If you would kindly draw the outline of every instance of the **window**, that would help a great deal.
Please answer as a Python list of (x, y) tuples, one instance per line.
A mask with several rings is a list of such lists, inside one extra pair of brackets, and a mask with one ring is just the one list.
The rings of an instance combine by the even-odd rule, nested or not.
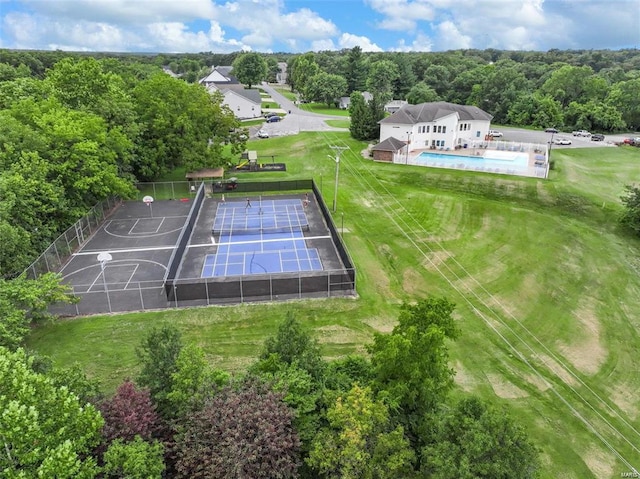
[(428, 124), (426, 127), (426, 133), (429, 133), (430, 131), (430, 127)]
[(442, 133), (446, 133), (446, 126), (443, 126), (442, 129)]

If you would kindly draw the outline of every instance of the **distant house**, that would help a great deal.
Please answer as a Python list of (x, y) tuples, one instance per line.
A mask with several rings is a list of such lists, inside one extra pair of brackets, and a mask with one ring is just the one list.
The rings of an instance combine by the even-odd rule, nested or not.
[(408, 145), (408, 150), (419, 149), (452, 149), (469, 144), (474, 140), (484, 140), (489, 132), (492, 116), (478, 107), (461, 105), (445, 102), (433, 102), (416, 105), (407, 104), (388, 117), (380, 121), (380, 143), (390, 138), (400, 140)]
[[(350, 97), (341, 97), (339, 100), (338, 107), (341, 109), (345, 110), (349, 108), (350, 104)], [(364, 91), (366, 92), (362, 92), (362, 93), (365, 103), (369, 103), (373, 98), (373, 96), (371, 93)]]
[(262, 102), (259, 90), (247, 89), (234, 77), (230, 75), (232, 68), (231, 66), (217, 66), (204, 78), (199, 81), (209, 92), (218, 91), (224, 96), (223, 104), (228, 106), (237, 118), (242, 119), (261, 117), (262, 113), (261, 106)]
[(393, 100), (391, 101), (385, 105), (384, 109), (387, 113), (392, 114), (394, 113), (404, 106), (408, 104), (408, 102), (404, 100)]

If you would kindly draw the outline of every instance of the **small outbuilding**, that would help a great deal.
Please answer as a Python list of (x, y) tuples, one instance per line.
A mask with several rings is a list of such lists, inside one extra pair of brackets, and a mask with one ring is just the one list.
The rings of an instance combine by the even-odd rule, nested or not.
[(383, 162), (393, 162), (395, 157), (408, 147), (406, 141), (399, 140), (393, 137), (390, 137), (372, 147), (373, 160)]

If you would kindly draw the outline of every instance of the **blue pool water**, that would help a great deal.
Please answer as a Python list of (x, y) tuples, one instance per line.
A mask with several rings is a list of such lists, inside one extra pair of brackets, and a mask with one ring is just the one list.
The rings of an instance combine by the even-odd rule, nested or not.
[(450, 154), (423, 152), (412, 160), (413, 164), (446, 168), (465, 169), (483, 171), (518, 174), (525, 173), (528, 169), (529, 158), (527, 153), (484, 150), (481, 156), (469, 156)]

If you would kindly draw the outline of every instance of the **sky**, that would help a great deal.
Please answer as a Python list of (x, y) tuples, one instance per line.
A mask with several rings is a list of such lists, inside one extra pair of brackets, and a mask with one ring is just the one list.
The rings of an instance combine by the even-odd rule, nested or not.
[(0, 48), (81, 51), (137, 52), (164, 52), (168, 53), (253, 51), (269, 53), (337, 50), (359, 46), (366, 52), (395, 51), (442, 51), (458, 49), (485, 49), (546, 51), (550, 49), (603, 49), (640, 48), (640, 0), (0, 0)]

